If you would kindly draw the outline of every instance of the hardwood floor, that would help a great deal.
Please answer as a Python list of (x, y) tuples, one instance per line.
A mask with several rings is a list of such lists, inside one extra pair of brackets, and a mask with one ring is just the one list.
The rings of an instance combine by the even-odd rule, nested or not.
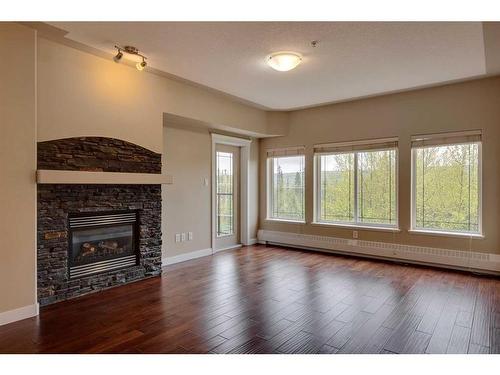
[(444, 270), (410, 266), (266, 246), (252, 246), (166, 267), (163, 276), (146, 280), (43, 308), (39, 317), (0, 327), (0, 353), (500, 353), (500, 280)]

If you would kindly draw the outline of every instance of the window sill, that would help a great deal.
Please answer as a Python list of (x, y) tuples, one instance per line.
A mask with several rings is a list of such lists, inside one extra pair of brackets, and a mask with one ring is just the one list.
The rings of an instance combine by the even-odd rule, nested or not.
[(270, 218), (266, 218), (265, 221), (272, 222), (282, 223), (297, 224), (306, 224), (306, 222), (304, 221), (292, 220), (284, 219)]
[(424, 230), (414, 229), (410, 229), (407, 233), (414, 234), (418, 234), (434, 236), (454, 237), (465, 238), (483, 239), (486, 237), (482, 234), (466, 233), (452, 232), (440, 231)]
[(335, 227), (347, 229), (363, 230), (374, 231), (392, 232), (396, 233), (400, 232), (402, 231), (398, 228), (394, 227), (372, 226), (363, 225), (349, 224), (331, 223), (319, 222), (313, 222), (310, 224), (314, 226)]

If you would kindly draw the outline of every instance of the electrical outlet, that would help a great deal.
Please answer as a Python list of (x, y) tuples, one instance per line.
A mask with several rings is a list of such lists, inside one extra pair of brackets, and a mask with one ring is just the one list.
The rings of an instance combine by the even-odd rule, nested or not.
[(358, 231), (354, 230), (352, 236), (353, 234), (353, 239), (358, 239)]
[(193, 240), (193, 232), (188, 232), (188, 238), (189, 242), (191, 240)]
[(181, 233), (181, 242), (187, 241), (186, 240), (186, 233)]
[(205, 177), (203, 180), (203, 182), (204, 186), (208, 186), (209, 185), (208, 178)]
[(176, 233), (175, 236), (175, 242), (180, 242), (181, 239), (181, 235), (178, 233)]

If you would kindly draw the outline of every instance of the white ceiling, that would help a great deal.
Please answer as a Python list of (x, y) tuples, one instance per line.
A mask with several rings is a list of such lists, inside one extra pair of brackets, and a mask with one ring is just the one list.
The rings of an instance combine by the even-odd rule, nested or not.
[[(227, 93), (271, 109), (282, 110), (299, 108), (468, 78), (486, 74), (482, 22), (476, 22), (308, 22), (204, 22), (59, 22), (50, 24), (69, 32), (65, 37), (113, 54), (114, 44), (137, 46), (148, 58), (148, 63), (154, 68)], [(303, 63), (290, 72), (276, 72), (266, 65), (264, 59), (271, 52), (291, 49), (304, 55)], [(316, 49), (309, 44), (313, 40), (320, 40)]]

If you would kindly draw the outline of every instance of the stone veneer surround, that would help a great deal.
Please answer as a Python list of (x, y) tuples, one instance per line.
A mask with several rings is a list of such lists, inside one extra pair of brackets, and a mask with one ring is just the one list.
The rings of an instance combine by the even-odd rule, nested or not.
[[(136, 280), (161, 274), (161, 185), (87, 185), (41, 184), (38, 188), (37, 270), (38, 284), (38, 300), (42, 306)], [(71, 280), (68, 276), (68, 213), (117, 211), (118, 210), (139, 210), (139, 265)], [(96, 137), (80, 137), (38, 143), (38, 169), (95, 171), (141, 173), (161, 173), (161, 155), (127, 142), (115, 139)]]

